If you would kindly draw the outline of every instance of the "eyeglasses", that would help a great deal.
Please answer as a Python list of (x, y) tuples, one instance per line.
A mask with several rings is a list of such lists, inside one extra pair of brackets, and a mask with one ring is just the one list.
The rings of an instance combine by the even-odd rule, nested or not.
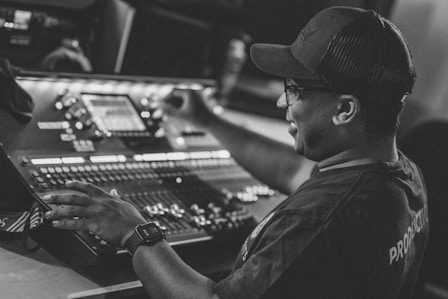
[(289, 107), (295, 104), (299, 100), (302, 95), (302, 94), (304, 90), (305, 89), (298, 86), (293, 83), (291, 78), (285, 78), (284, 83), (284, 91), (285, 93), (287, 106)]
[(285, 78), (284, 83), (284, 90), (286, 98), (286, 103), (288, 107), (293, 106), (302, 97), (305, 90), (310, 91), (326, 92), (330, 93), (335, 92), (339, 92), (331, 87), (325, 85), (319, 81), (310, 81), (305, 83), (307, 87), (299, 87), (295, 81), (291, 78)]

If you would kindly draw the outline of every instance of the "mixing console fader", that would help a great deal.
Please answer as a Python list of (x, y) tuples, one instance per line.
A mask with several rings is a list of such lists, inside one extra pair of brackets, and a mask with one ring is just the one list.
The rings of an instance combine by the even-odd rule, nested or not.
[[(282, 197), (279, 193), (256, 180), (240, 166), (222, 146), (208, 133), (200, 131), (174, 119), (167, 119), (158, 107), (158, 102), (175, 88), (198, 89), (212, 93), (214, 88), (214, 81), (179, 79), (136, 77), (119, 77), (59, 76), (40, 73), (26, 73), (18, 79), (19, 84), (33, 97), (35, 105), (32, 121), (25, 125), (16, 123), (13, 118), (4, 111), (0, 111), (1, 172), (0, 205), (3, 209), (13, 205), (16, 209), (28, 206), (30, 201), (36, 200), (42, 203), (39, 197), (48, 192), (65, 192), (64, 183), (68, 180), (78, 180), (93, 183), (108, 191), (115, 188), (122, 199), (134, 204), (148, 220), (157, 222), (165, 230), (168, 242), (173, 246), (234, 236), (246, 232), (272, 208), (279, 203)], [(50, 228), (46, 243), (48, 248), (69, 262), (79, 264), (97, 264), (102, 257), (126, 253), (125, 250), (116, 249), (97, 237), (86, 232), (66, 232)]]

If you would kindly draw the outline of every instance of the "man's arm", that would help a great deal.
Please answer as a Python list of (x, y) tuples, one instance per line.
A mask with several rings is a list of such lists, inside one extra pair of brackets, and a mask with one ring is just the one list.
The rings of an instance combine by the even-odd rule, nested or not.
[(151, 298), (219, 298), (214, 294), (213, 287), (215, 283), (206, 277), (200, 274), (182, 261), (181, 259), (168, 244), (165, 240), (164, 240), (150, 247), (144, 246), (139, 246), (134, 255), (132, 260), (134, 269), (137, 275), (142, 282), (145, 289)]
[[(93, 184), (74, 181), (67, 183), (67, 187), (74, 191), (63, 194), (46, 195), (42, 199), (53, 209), (45, 214), (45, 218), (52, 221), (52, 225), (56, 228), (81, 231), (88, 231), (98, 236), (112, 245), (123, 247), (137, 225), (147, 222), (133, 205), (121, 199), (116, 192), (107, 193)], [(133, 255), (133, 264), (135, 271), (151, 298), (217, 298), (213, 291), (214, 282), (200, 274), (183, 262), (166, 241), (163, 240), (152, 246), (139, 246)]]
[[(213, 113), (204, 103), (205, 99), (203, 93), (199, 91), (191, 91), (177, 90), (161, 104), (168, 114), (185, 120), (200, 128), (208, 131), (219, 140), (224, 147), (229, 150), (233, 157), (248, 171), (253, 175), (271, 187), (277, 189), (285, 194), (289, 194), (308, 178), (314, 162), (308, 160), (294, 151), (293, 147), (249, 130), (228, 121)], [(170, 104), (172, 98), (176, 98), (176, 105)]]
[(215, 118), (206, 128), (216, 137), (238, 162), (242, 166), (254, 176), (271, 187), (276, 189), (286, 194), (289, 194), (296, 190), (309, 176), (311, 168), (312, 162), (297, 154), (291, 146), (267, 137), (234, 124), (215, 115)]

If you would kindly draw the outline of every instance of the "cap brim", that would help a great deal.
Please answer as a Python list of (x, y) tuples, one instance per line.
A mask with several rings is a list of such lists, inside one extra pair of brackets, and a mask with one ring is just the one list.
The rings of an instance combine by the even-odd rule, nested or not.
[(296, 59), (291, 53), (290, 46), (271, 44), (253, 44), (250, 49), (250, 53), (253, 63), (262, 71), (276, 76), (310, 80), (320, 80), (320, 78), (311, 72)]

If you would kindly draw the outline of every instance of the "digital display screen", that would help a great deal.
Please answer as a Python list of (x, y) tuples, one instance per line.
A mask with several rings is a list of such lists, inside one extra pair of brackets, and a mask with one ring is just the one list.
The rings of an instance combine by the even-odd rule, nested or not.
[(110, 95), (88, 94), (82, 94), (81, 98), (88, 111), (91, 115), (98, 127), (102, 127), (111, 132), (126, 131), (145, 131), (146, 128), (136, 109), (135, 108), (128, 97), (124, 95)]

